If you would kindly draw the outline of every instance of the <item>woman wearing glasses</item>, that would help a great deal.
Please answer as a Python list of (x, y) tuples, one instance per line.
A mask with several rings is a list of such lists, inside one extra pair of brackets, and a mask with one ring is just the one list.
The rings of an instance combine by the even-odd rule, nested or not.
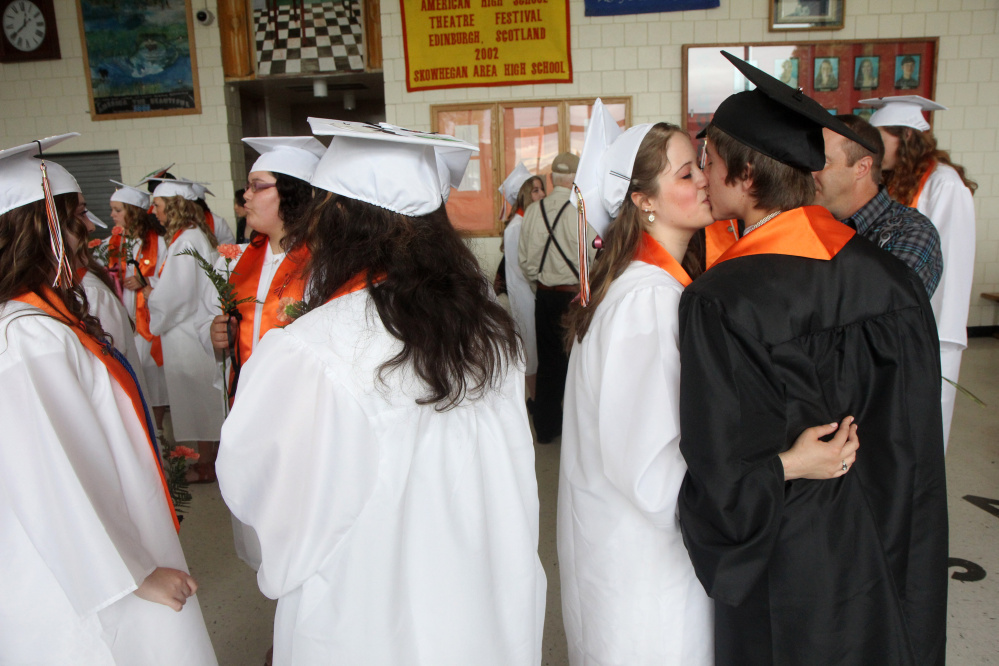
[[(304, 243), (307, 220), (303, 214), (312, 198), (312, 186), (308, 183), (325, 148), (314, 136), (243, 138), (245, 142), (261, 154), (251, 169), (244, 194), (246, 221), (255, 234), (250, 242), (240, 246), (241, 252), (235, 264), (230, 261), (235, 300), (252, 299), (238, 306), (238, 314), (219, 313), (217, 299), (213, 300), (212, 311), (217, 313), (207, 330), (203, 329), (200, 336), (208, 349), (222, 351), (230, 356), (228, 384), (230, 404), (238, 387), (239, 367), (248, 360), (258, 340), (269, 330), (289, 323), (300, 310), (297, 304), (303, 301), (306, 283), (304, 269), (310, 257)], [(225, 268), (223, 257), (217, 269)]]
[(184, 253), (193, 249), (207, 261), (215, 262), (217, 238), (206, 226), (203, 210), (196, 202), (198, 195), (197, 183), (179, 179), (162, 181), (153, 192), (154, 213), (166, 231), (167, 249), (155, 288), (147, 284), (142, 290), (150, 311), (150, 332), (161, 337), (164, 366), (175, 442), (196, 441), (201, 457), (188, 479), (193, 482), (210, 482), (215, 480), (213, 463), (223, 417), (223, 397), (216, 386), (217, 368), (213, 356), (207, 353), (198, 339), (198, 324), (205, 316), (202, 303), (208, 301), (216, 291), (195, 258)]

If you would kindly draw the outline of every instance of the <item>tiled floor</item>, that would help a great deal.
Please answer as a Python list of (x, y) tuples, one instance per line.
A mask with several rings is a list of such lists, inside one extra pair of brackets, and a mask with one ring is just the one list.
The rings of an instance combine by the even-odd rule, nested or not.
[[(958, 400), (947, 458), (952, 557), (972, 563), (970, 576), (965, 567), (952, 567), (951, 573), (978, 580), (950, 580), (947, 664), (961, 666), (999, 663), (999, 339), (973, 339), (963, 359), (961, 383), (989, 405), (985, 409), (962, 397)], [(219, 496), (218, 485), (193, 487), (195, 498), (180, 534), (192, 571), (200, 583), (199, 596), (221, 666), (253, 666), (261, 663), (268, 646), (275, 603), (264, 598), (257, 589), (254, 573), (237, 558), (233, 549), (229, 514)], [(559, 446), (555, 444), (536, 447), (541, 506), (540, 556), (548, 576), (548, 600), (542, 662), (545, 666), (562, 666), (568, 663), (562, 626), (557, 559), (555, 549), (555, 511)], [(993, 499), (993, 504), (979, 501), (985, 508), (964, 500), (965, 496)]]
[(303, 37), (299, 12), (292, 12), (290, 4), (279, 5), (276, 21), (272, 21), (268, 12), (259, 9), (254, 11), (258, 75), (305, 74), (326, 72), (364, 71), (361, 22), (360, 21), (360, 4), (352, 0), (306, 3), (304, 7), (306, 29)]

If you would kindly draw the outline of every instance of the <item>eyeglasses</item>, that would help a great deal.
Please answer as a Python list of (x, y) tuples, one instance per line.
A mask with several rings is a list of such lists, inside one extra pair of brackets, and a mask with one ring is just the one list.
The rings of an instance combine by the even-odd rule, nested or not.
[(257, 181), (247, 182), (245, 189), (254, 193), (270, 188), (275, 187), (277, 183), (268, 183)]

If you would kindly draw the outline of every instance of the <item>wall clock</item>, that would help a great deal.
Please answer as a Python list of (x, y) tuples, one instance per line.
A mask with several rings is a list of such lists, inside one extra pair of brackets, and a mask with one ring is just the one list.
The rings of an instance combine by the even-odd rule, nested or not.
[(61, 58), (53, 4), (53, 0), (0, 0), (0, 62), (7, 63), (55, 59)]

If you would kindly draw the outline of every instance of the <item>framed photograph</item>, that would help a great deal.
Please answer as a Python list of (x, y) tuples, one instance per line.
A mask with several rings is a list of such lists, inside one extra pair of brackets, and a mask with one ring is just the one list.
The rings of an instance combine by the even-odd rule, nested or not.
[(895, 79), (894, 88), (898, 90), (911, 90), (919, 88), (920, 84), (920, 68), (921, 56), (918, 54), (905, 54), (895, 57)]
[(791, 58), (781, 58), (775, 60), (773, 75), (781, 81), (792, 88), (798, 88), (799, 64), (799, 58), (793, 57)]
[(188, 0), (136, 0), (126, 3), (109, 3), (104, 0), (77, 0), (84, 64), (92, 119), (96, 121), (125, 118), (193, 114), (201, 114), (201, 106), (191, 5)]
[(854, 69), (854, 90), (876, 90), (879, 86), (879, 80), (880, 58), (876, 56), (864, 56), (855, 58)]
[(836, 90), (839, 86), (839, 57), (821, 57), (815, 59), (814, 66), (814, 82), (813, 86), (816, 91), (829, 91)]
[(859, 100), (901, 94), (915, 94), (934, 100), (938, 38), (904, 38), (897, 39), (760, 42), (744, 43), (690, 44), (682, 46), (682, 107), (685, 111), (682, 124), (692, 138), (709, 123), (719, 105), (734, 92), (752, 88), (721, 53), (726, 52), (753, 64), (762, 71), (808, 95), (831, 113), (870, 113)]
[(845, 0), (770, 0), (770, 10), (769, 31), (774, 32), (793, 30), (838, 30), (844, 27), (844, 6)]

